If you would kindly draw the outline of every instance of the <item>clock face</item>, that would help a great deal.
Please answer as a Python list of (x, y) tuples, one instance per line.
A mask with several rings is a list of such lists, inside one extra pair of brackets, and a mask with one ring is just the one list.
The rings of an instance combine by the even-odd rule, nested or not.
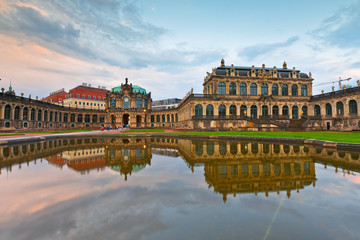
[(129, 101), (129, 98), (124, 98), (124, 101), (127, 102)]

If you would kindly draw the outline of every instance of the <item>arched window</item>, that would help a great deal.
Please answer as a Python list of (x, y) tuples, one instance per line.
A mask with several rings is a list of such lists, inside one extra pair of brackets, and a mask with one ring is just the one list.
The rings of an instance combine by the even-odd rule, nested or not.
[(176, 112), (175, 117), (175, 122), (178, 122), (178, 114)]
[(349, 103), (349, 114), (356, 114), (358, 113), (357, 106), (357, 102), (354, 100), (350, 100)]
[(167, 122), (170, 122), (170, 115), (168, 113), (166, 117), (167, 117)]
[(70, 117), (70, 122), (75, 122), (75, 114), (71, 114)]
[(56, 111), (54, 114), (54, 122), (57, 122), (58, 113)]
[(240, 110), (240, 116), (247, 116), (247, 109), (246, 105), (241, 105)]
[(28, 109), (26, 106), (23, 110), (23, 113), (22, 120), (27, 120), (28, 116)]
[(254, 83), (253, 82), (250, 86), (250, 95), (257, 95), (257, 85)]
[(113, 96), (110, 100), (110, 108), (116, 108), (116, 98), (114, 97)]
[(285, 116), (289, 116), (289, 110), (288, 106), (283, 106), (282, 111), (282, 115)]
[(232, 82), (229, 84), (229, 94), (232, 95), (236, 95), (236, 84)]
[(91, 115), (87, 114), (85, 116), (85, 122), (88, 123), (90, 122), (90, 116)]
[(231, 105), (229, 109), (230, 116), (236, 116), (236, 106), (235, 105)]
[(68, 122), (68, 113), (64, 113), (64, 119), (63, 119), (65, 123)]
[(156, 122), (160, 122), (160, 115), (157, 115), (156, 118)]
[(207, 149), (207, 155), (211, 156), (212, 155), (214, 154), (214, 142), (210, 141), (206, 143)]
[(16, 120), (20, 120), (20, 107), (18, 106), (15, 107), (14, 115), (14, 119)]
[(292, 91), (292, 96), (298, 96), (298, 86), (295, 84), (293, 84), (291, 89)]
[(222, 95), (226, 94), (226, 86), (224, 82), (220, 82), (218, 85), (218, 94), (221, 94)]
[(257, 106), (256, 105), (252, 105), (250, 111), (251, 109), (251, 115), (249, 115), (253, 118), (257, 118)]
[(148, 100), (146, 99), (144, 99), (144, 108), (147, 109), (148, 107)]
[(83, 115), (82, 114), (78, 114), (78, 122), (81, 123), (82, 123), (83, 119)]
[(274, 96), (278, 96), (279, 91), (278, 86), (277, 84), (273, 84), (272, 87), (272, 95)]
[(42, 110), (38, 110), (38, 119), (37, 117), (38, 121), (43, 121), (42, 116)]
[(307, 86), (306, 85), (302, 85), (301, 88), (301, 96), (307, 96)]
[(288, 85), (284, 84), (282, 86), (282, 96), (288, 96)]
[(197, 104), (195, 107), (195, 116), (202, 116), (203, 114), (203, 108), (201, 104)]
[(261, 94), (264, 95), (268, 95), (268, 85), (266, 83), (262, 83), (261, 86)]
[(268, 106), (264, 105), (262, 107), (262, 116), (268, 116)]
[(92, 117), (92, 121), (93, 123), (97, 123), (97, 120), (98, 116), (97, 115), (93, 115)]
[(165, 115), (162, 115), (162, 122), (165, 122)]
[(49, 122), (52, 122), (53, 120), (53, 113), (54, 112), (50, 111), (49, 118)]
[(151, 115), (151, 123), (154, 123), (155, 121), (155, 116), (153, 115)]
[(298, 107), (297, 106), (293, 106), (292, 109), (292, 119), (298, 119)]
[(240, 95), (247, 95), (247, 87), (246, 83), (240, 83)]
[(213, 116), (214, 114), (214, 110), (213, 105), (209, 104), (211, 105), (207, 105), (206, 108), (206, 116)]
[(319, 105), (315, 105), (314, 108), (314, 116), (320, 116), (321, 114), (320, 106)]
[(124, 97), (123, 100), (123, 108), (130, 108), (130, 101), (129, 97)]
[(174, 114), (171, 114), (171, 122), (174, 122)]
[(136, 98), (136, 108), (142, 108), (142, 98)]
[(6, 105), (4, 109), (4, 119), (10, 119), (11, 113), (11, 106), (10, 105)]
[(35, 121), (35, 109), (31, 109), (31, 116), (30, 117), (31, 121)]
[(225, 105), (220, 105), (218, 110), (220, 111), (218, 111), (219, 113), (218, 112), (219, 117), (225, 117), (226, 115), (226, 109)]
[(46, 109), (44, 112), (44, 120), (42, 121), (48, 121), (48, 112)]
[(342, 102), (340, 101), (336, 103), (336, 114), (339, 115), (344, 115), (344, 107)]
[(272, 112), (272, 113), (274, 116), (278, 116), (279, 114), (279, 108), (276, 104), (274, 107), (273, 105)]
[(327, 103), (325, 107), (326, 109), (326, 115), (328, 116), (332, 116), (332, 107), (330, 103)]
[(302, 109), (302, 116), (307, 116), (308, 114), (308, 107), (307, 106), (303, 106)]

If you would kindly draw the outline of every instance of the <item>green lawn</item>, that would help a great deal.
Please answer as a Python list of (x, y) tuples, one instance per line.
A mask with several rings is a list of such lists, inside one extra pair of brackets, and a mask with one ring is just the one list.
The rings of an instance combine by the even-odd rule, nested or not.
[(4, 134), (0, 134), (0, 136), (11, 136), (20, 135), (24, 135), (24, 133), (6, 133)]
[(336, 142), (360, 143), (360, 132), (174, 132), (164, 133), (169, 135), (173, 134), (186, 135), (194, 135), (217, 136), (238, 136), (259, 137), (283, 138), (290, 138), (311, 139), (324, 140)]

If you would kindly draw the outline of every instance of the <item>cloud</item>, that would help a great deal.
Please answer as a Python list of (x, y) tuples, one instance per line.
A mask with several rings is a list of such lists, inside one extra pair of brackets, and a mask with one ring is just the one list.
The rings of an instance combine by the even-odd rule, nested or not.
[(339, 10), (333, 15), (324, 20), (319, 28), (312, 30), (310, 34), (315, 37), (320, 39), (326, 44), (336, 46), (342, 48), (358, 48), (360, 45), (360, 1), (359, 1), (349, 6), (343, 8)]
[(257, 57), (268, 53), (273, 52), (281, 48), (290, 46), (291, 45), (296, 42), (300, 39), (298, 36), (294, 36), (283, 42), (274, 43), (270, 44), (263, 44), (251, 46), (245, 48), (240, 52), (238, 54), (239, 57), (245, 57), (249, 60), (255, 59)]

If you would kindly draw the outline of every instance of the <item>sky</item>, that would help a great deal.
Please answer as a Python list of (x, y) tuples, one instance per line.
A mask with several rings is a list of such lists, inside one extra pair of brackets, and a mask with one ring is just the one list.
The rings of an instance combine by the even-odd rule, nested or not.
[(283, 60), (288, 63), (288, 68), (295, 67), (305, 73), (311, 72), (314, 79), (313, 86), (313, 94), (318, 94), (322, 90), (331, 91), (332, 82), (342, 78), (353, 78), (347, 84), (355, 86), (360, 75), (360, 0), (316, 0), (289, 1), (282, 0), (268, 1), (264, 0), (248, 1), (240, 0), (208, 1), (184, 0), (180, 1), (162, 0), (60, 0), (0, 0), (0, 87), (7, 89), (11, 83), (17, 95), (21, 94), (43, 97), (61, 88), (68, 90), (83, 83), (87, 83), (93, 86), (106, 86), (108, 90), (125, 82), (124, 78), (129, 78), (129, 82), (142, 87), (152, 94), (153, 100), (169, 98), (183, 98), (192, 87), (195, 93), (202, 93), (203, 79), (212, 68), (220, 66), (220, 60), (224, 57), (226, 65), (246, 66), (261, 65), (282, 67)]

